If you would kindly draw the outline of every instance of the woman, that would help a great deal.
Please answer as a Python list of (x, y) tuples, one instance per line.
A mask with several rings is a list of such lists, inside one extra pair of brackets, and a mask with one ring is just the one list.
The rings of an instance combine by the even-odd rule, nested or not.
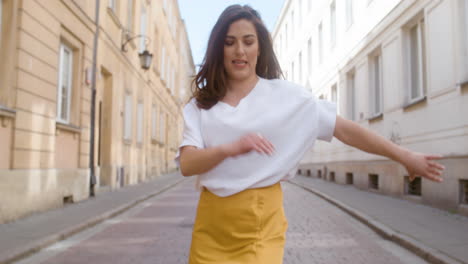
[(403, 148), (354, 123), (336, 115), (336, 106), (326, 101), (316, 99), (301, 87), (280, 79), (281, 71), (272, 47), (271, 38), (258, 13), (248, 6), (232, 5), (221, 14), (211, 33), (203, 65), (196, 77), (194, 96), (184, 109), (185, 128), (182, 142), (176, 159), (184, 176), (198, 175), (198, 184), (202, 189), (193, 231), (189, 264), (206, 263), (282, 263), (287, 223), (284, 215), (282, 190), (279, 182), (293, 177), (298, 163), (317, 139), (330, 141), (334, 137), (347, 144), (368, 152), (385, 156), (404, 165), (412, 178), (418, 175), (434, 181), (441, 181), (442, 166), (434, 161), (442, 157), (416, 153)]

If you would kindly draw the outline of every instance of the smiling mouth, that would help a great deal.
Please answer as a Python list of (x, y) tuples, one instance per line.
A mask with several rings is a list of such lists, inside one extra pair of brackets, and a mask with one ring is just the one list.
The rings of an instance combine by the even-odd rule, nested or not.
[(246, 65), (247, 63), (247, 61), (241, 60), (233, 60), (232, 63), (236, 65)]

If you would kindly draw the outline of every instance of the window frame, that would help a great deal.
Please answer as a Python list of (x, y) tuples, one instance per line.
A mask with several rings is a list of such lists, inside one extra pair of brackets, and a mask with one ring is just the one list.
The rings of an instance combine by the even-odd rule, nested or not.
[(119, 1), (113, 0), (108, 0), (108, 8), (114, 12), (114, 14), (117, 14), (117, 2)]
[(383, 114), (383, 70), (382, 53), (380, 48), (369, 56), (369, 80), (370, 86), (369, 84), (370, 90), (370, 118), (375, 117)]
[(303, 72), (303, 66), (302, 59), (303, 61), (302, 52), (301, 50), (298, 55), (298, 82), (301, 83), (302, 83), (303, 77), (302, 70)]
[[(66, 124), (70, 124), (71, 108), (71, 100), (73, 89), (72, 91), (73, 79), (73, 49), (66, 44), (62, 42), (60, 43), (59, 60), (58, 82), (57, 87), (57, 97), (56, 120)], [(63, 70), (68, 70), (68, 75), (69, 77), (68, 82), (66, 102), (66, 114), (65, 118), (62, 118), (64, 108), (62, 108), (63, 100), (62, 102), (63, 96), (62, 90), (63, 80)], [(65, 51), (69, 52), (70, 56), (69, 62), (68, 69), (63, 69), (64, 65), (64, 53)]]
[[(422, 101), (426, 96), (426, 83), (427, 85), (426, 76), (427, 76), (426, 69), (425, 31), (425, 19), (423, 15), (419, 15), (410, 23), (405, 26), (406, 30), (406, 36), (405, 51), (406, 49), (405, 69), (407, 74), (406, 83), (406, 96), (407, 106)], [(416, 60), (417, 66), (414, 65), (413, 59), (415, 58), (414, 53), (412, 49), (413, 45), (413, 40), (412, 31), (416, 26), (416, 36), (417, 40), (416, 47), (417, 48), (416, 55), (417, 56)], [(417, 91), (414, 90), (415, 75), (418, 78)], [(417, 74), (413, 73), (414, 66), (417, 67)], [(412, 96), (414, 91), (417, 96)]]
[(310, 37), (308, 41), (308, 68), (309, 74), (313, 72), (313, 52), (312, 41), (312, 37)]
[(348, 71), (346, 83), (347, 93), (347, 104), (348, 118), (353, 121), (357, 121), (356, 114), (356, 91), (355, 87), (356, 81), (356, 75), (354, 70), (349, 72)]
[[(143, 5), (141, 9), (140, 20), (140, 35), (145, 36), (147, 36), (147, 23), (148, 25), (147, 11), (145, 7)], [(144, 37), (141, 37), (139, 40), (139, 52), (142, 53), (146, 48), (146, 40), (148, 40)]]
[(124, 97), (124, 130), (123, 137), (125, 141), (131, 141), (132, 139), (132, 125), (133, 119), (132, 121), (133, 107), (133, 101), (132, 94), (128, 93), (126, 93)]
[(324, 53), (323, 48), (323, 22), (321, 21), (318, 26), (318, 44), (319, 60), (319, 64), (320, 66), (323, 62)]
[(143, 136), (144, 132), (143, 127), (144, 129), (144, 105), (143, 101), (139, 101), (137, 105), (137, 144), (140, 144), (140, 146), (143, 142)]
[(165, 79), (165, 71), (166, 73), (165, 66), (165, 57), (166, 55), (165, 46), (163, 43), (161, 46), (161, 53), (160, 68), (161, 66), (160, 74), (160, 78), (163, 82)]
[(330, 5), (330, 45), (333, 49), (336, 45), (336, 39), (337, 35), (336, 28), (336, 2), (337, 1), (333, 0), (331, 4)]
[(152, 105), (152, 115), (151, 120), (152, 118), (151, 129), (151, 136), (152, 140), (157, 140), (157, 112), (158, 114), (157, 107), (157, 106), (154, 102)]
[(135, 1), (133, 0), (127, 0), (127, 29), (129, 32), (133, 32), (134, 31), (134, 27), (135, 9)]
[(346, 0), (345, 6), (346, 10), (346, 28), (348, 29), (353, 25), (354, 21), (354, 0)]
[(161, 110), (160, 113), (160, 134), (159, 132), (160, 141), (163, 145), (165, 143), (165, 139), (166, 135), (165, 136), (166, 122), (165, 112)]
[(464, 3), (464, 13), (463, 18), (464, 16), (465, 35), (465, 41), (466, 57), (467, 59), (465, 60), (467, 64), (467, 68), (468, 66), (468, 1), (465, 0)]
[(3, 0), (0, 0), (0, 45), (2, 41), (3, 27)]

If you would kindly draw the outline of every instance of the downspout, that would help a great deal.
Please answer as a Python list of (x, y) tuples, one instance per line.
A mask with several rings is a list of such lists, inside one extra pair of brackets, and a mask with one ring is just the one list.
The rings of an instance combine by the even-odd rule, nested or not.
[(90, 115), (91, 119), (90, 127), (91, 131), (90, 132), (90, 157), (89, 161), (90, 173), (90, 196), (93, 197), (95, 196), (95, 192), (94, 188), (96, 184), (95, 168), (94, 163), (95, 149), (94, 151), (95, 141), (95, 112), (96, 90), (96, 71), (98, 42), (99, 32), (100, 27), (99, 24), (99, 18), (100, 0), (96, 0), (96, 8), (95, 21), (96, 29), (94, 37), (93, 50), (92, 68), (91, 99), (91, 111)]

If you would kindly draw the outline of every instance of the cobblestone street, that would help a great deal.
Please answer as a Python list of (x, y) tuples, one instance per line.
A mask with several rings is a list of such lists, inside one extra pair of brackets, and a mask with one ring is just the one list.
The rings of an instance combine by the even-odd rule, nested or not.
[[(195, 216), (198, 193), (193, 190), (193, 180), (186, 180), (173, 188), (139, 205), (119, 216), (49, 247), (32, 256), (16, 263), (20, 264), (35, 263), (87, 263), (91, 261), (95, 263), (165, 263), (187, 263), (193, 221)], [(286, 212), (289, 222), (284, 263), (290, 264), (311, 263), (426, 263), (405, 250), (381, 238), (368, 228), (320, 198), (290, 183), (283, 183)]]

